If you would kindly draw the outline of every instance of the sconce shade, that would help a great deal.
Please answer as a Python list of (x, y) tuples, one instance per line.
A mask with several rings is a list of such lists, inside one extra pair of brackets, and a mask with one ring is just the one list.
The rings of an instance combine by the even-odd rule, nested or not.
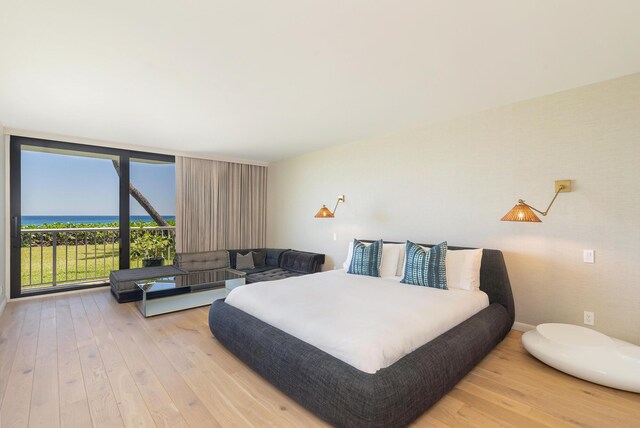
[(334, 218), (334, 214), (325, 206), (327, 205), (323, 205), (321, 209), (316, 213), (314, 217), (317, 218)]
[(315, 215), (314, 217), (317, 218), (334, 218), (335, 216), (335, 212), (339, 204), (340, 203), (345, 201), (345, 197), (344, 195), (340, 195), (337, 200), (333, 211), (328, 210), (328, 209), (325, 204), (322, 207)]
[(533, 211), (537, 212), (543, 216), (546, 216), (560, 192), (571, 192), (571, 180), (555, 180), (555, 195), (544, 212), (535, 208), (530, 205), (526, 204), (524, 200), (520, 199), (518, 200), (518, 204), (511, 209), (506, 215), (501, 218), (501, 221), (532, 222), (542, 222)]
[(501, 218), (501, 221), (506, 221), (529, 222), (541, 222), (537, 215), (531, 210), (531, 208), (523, 203), (519, 203), (512, 208), (508, 213)]

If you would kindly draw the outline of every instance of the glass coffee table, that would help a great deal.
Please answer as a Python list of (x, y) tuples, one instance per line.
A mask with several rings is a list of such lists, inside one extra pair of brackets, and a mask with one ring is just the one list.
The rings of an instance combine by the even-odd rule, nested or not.
[(143, 316), (147, 317), (211, 304), (216, 299), (225, 298), (232, 289), (245, 284), (246, 273), (229, 268), (195, 272), (185, 274), (152, 279), (135, 282), (142, 291), (142, 300), (136, 303)]

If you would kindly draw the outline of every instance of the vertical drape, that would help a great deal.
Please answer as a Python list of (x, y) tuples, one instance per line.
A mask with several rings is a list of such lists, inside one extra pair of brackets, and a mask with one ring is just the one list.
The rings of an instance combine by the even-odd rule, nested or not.
[(266, 167), (183, 157), (176, 157), (176, 251), (181, 252), (191, 252), (221, 249), (265, 247), (266, 238), (266, 209), (267, 171)]

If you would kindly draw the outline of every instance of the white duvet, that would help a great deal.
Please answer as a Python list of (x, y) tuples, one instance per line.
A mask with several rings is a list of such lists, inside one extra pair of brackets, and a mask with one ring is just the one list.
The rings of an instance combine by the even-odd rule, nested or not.
[(275, 281), (250, 284), (235, 288), (226, 299), (227, 303), (322, 350), (364, 372), (373, 373), (392, 364), (411, 352), (485, 308), (489, 303), (487, 295), (483, 291), (445, 290), (402, 284), (399, 277), (379, 278), (347, 274), (345, 270), (335, 270), (321, 273)]

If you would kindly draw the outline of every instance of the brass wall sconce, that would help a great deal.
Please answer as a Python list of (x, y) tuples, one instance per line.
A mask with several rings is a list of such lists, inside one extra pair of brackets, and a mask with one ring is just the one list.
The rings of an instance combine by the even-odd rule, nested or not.
[(336, 204), (333, 211), (328, 210), (328, 208), (324, 204), (322, 207), (315, 215), (314, 217), (317, 218), (334, 218), (334, 215), (337, 208), (338, 204), (345, 201), (345, 197), (344, 195), (340, 195), (337, 200)]
[(506, 215), (501, 218), (501, 221), (535, 222), (541, 222), (538, 216), (532, 211), (535, 211), (545, 217), (560, 192), (571, 192), (571, 180), (555, 180), (555, 195), (547, 208), (544, 212), (537, 209), (525, 203), (525, 201), (521, 199), (518, 200), (518, 204), (513, 207)]

